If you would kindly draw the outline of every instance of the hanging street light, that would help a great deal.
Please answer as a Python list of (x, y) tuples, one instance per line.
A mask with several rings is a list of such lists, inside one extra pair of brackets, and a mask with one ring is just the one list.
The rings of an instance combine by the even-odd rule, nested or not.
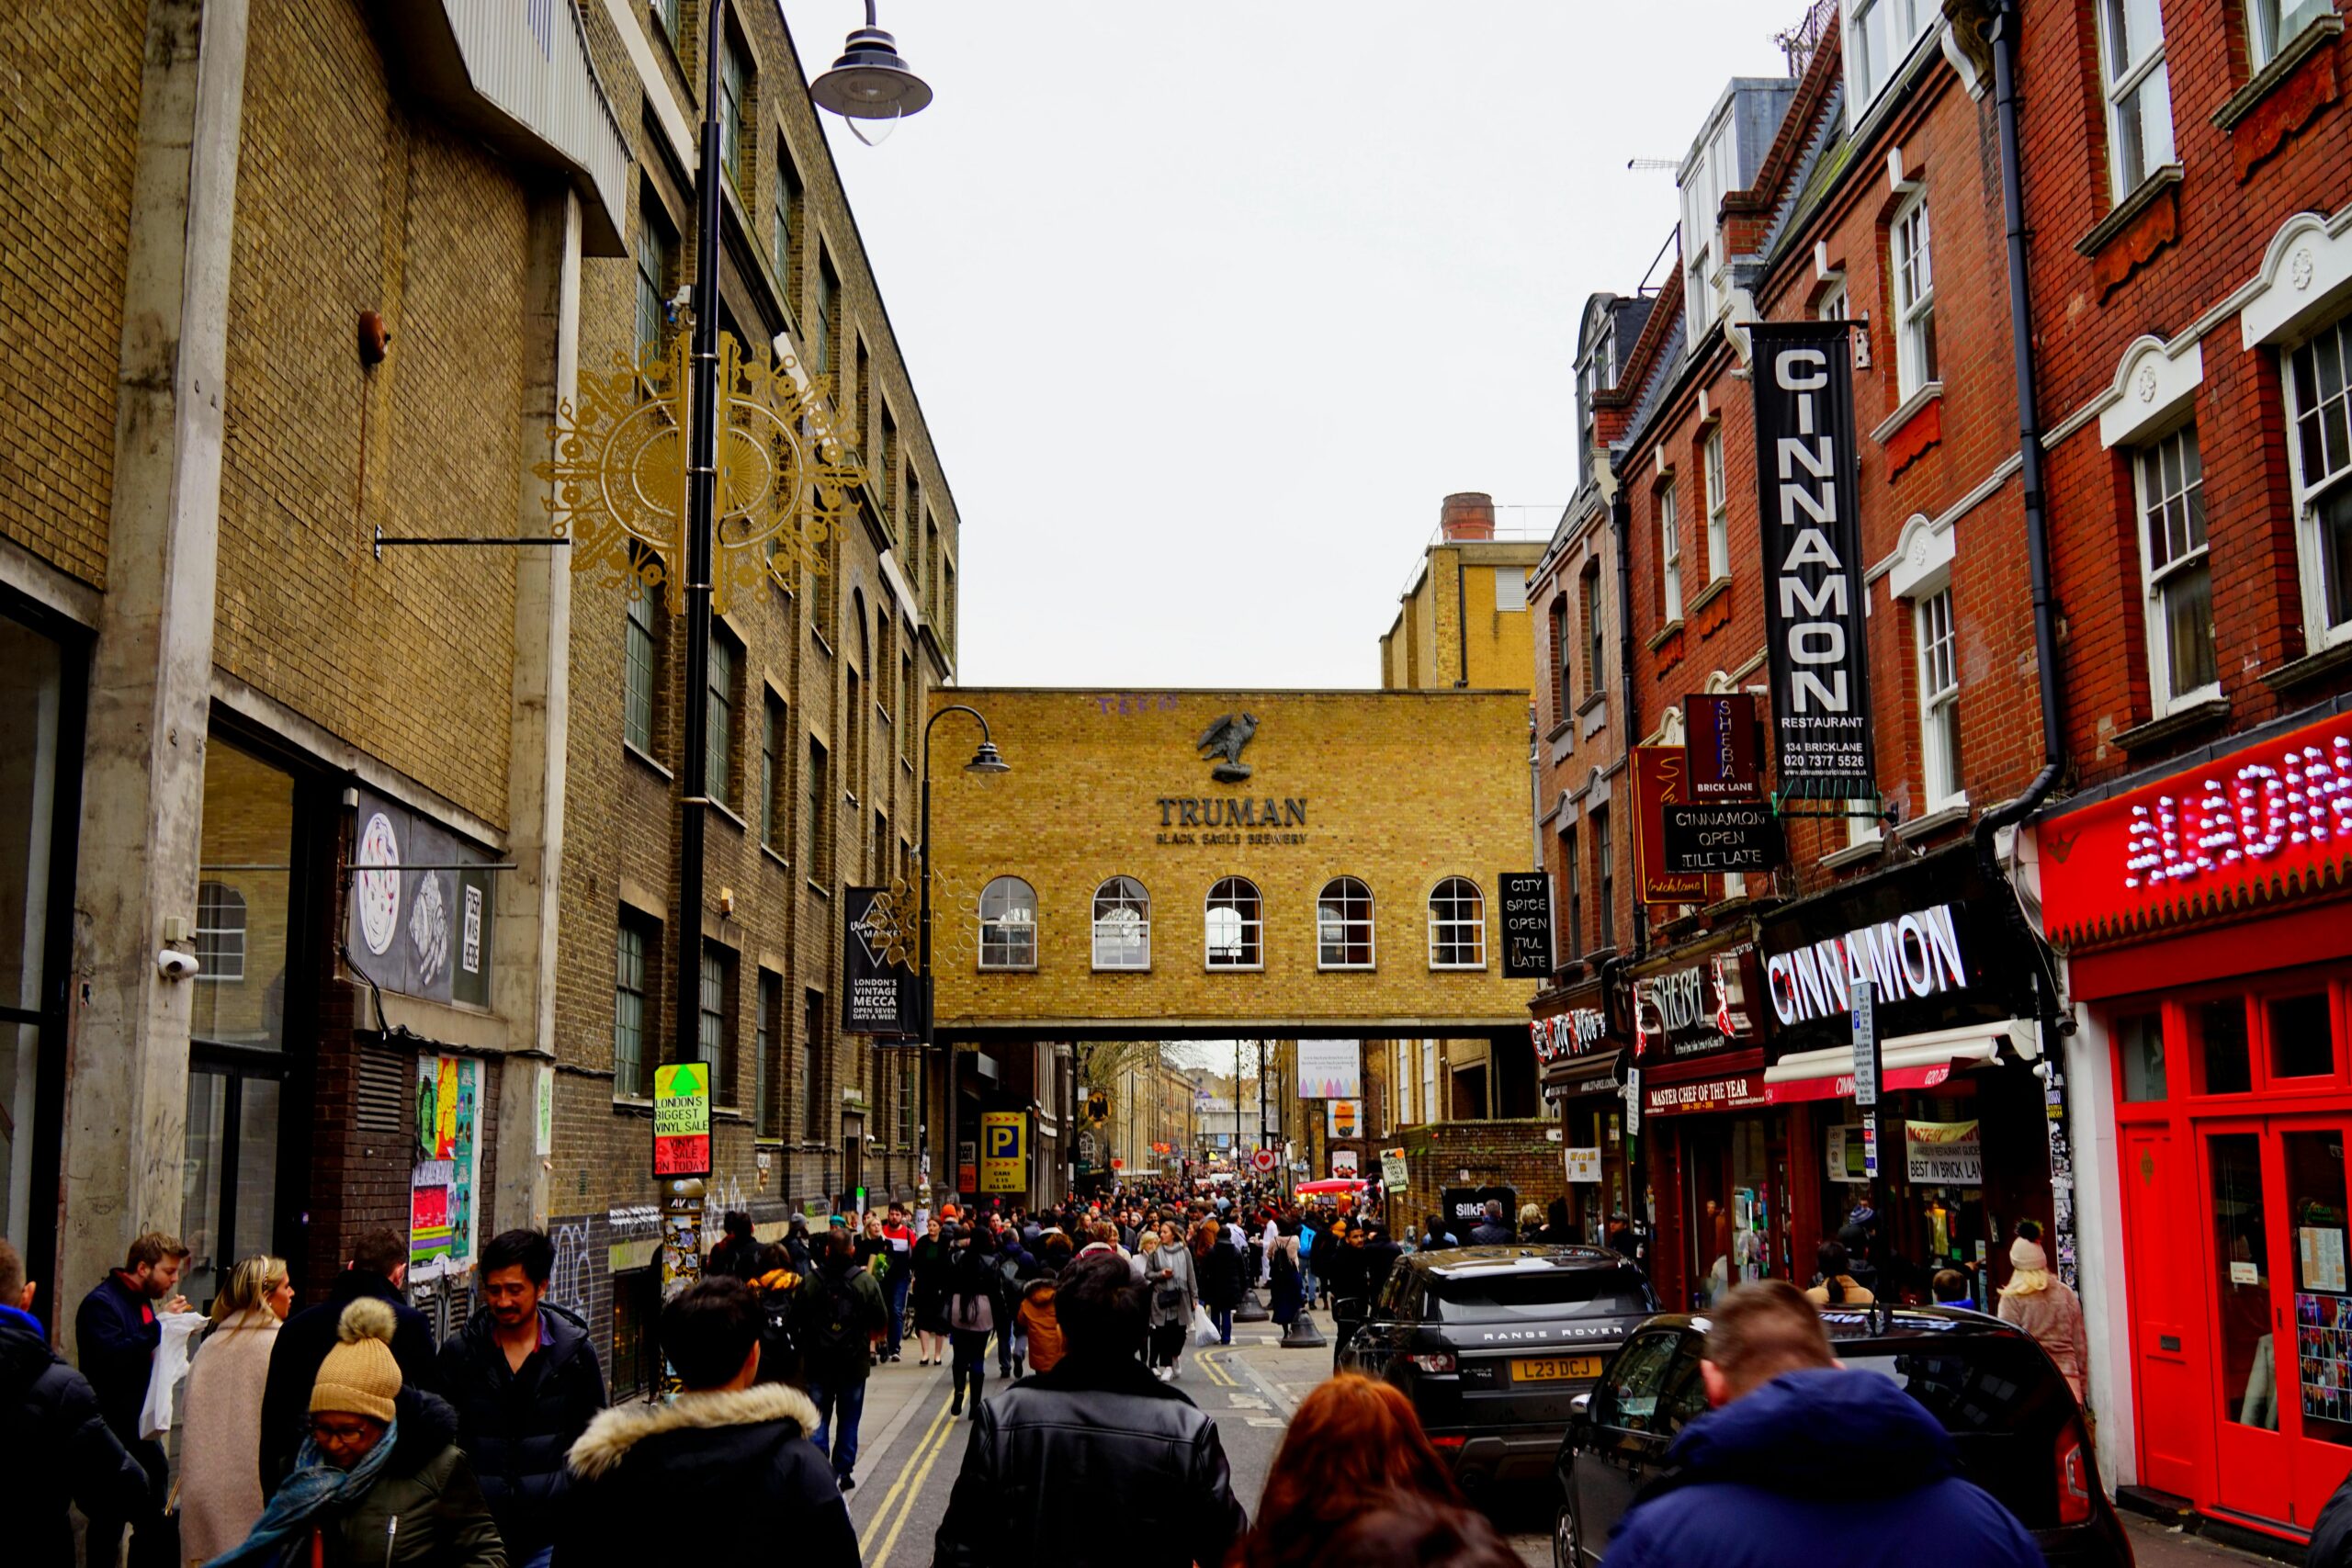
[(865, 26), (848, 34), (842, 56), (809, 86), (811, 96), (820, 107), (844, 117), (853, 134), (868, 145), (878, 145), (902, 118), (919, 112), (932, 103), (933, 90), (898, 54), (894, 36), (877, 26), (875, 0), (865, 0)]

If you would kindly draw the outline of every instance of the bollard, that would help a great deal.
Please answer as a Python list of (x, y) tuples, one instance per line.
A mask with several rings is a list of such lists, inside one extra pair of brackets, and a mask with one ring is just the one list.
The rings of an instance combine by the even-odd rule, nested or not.
[(1279, 1348), (1328, 1348), (1328, 1342), (1317, 1326), (1310, 1313), (1303, 1309), (1291, 1324), (1285, 1327)]
[(1259, 1300), (1255, 1285), (1245, 1287), (1245, 1292), (1234, 1313), (1235, 1323), (1262, 1323), (1270, 1320), (1270, 1313)]

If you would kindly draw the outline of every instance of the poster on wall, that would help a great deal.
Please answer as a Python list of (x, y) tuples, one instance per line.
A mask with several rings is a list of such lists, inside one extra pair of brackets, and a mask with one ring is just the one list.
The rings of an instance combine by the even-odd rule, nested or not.
[(469, 1058), (424, 1055), (417, 1064), (415, 1156), (412, 1169), (410, 1281), (426, 1281), (469, 1271), (477, 1247), (475, 1197), (480, 1173), (481, 1139), (479, 1134), (481, 1064)]
[(1354, 1150), (1340, 1149), (1330, 1151), (1330, 1162), (1333, 1176), (1337, 1178), (1355, 1178), (1361, 1169), (1359, 1156)]
[(1907, 1122), (1905, 1126), (1907, 1179), (1916, 1184), (1945, 1186), (1983, 1186), (1980, 1122), (1972, 1120), (1964, 1122)]
[(1331, 1139), (1352, 1139), (1361, 1135), (1363, 1124), (1362, 1103), (1359, 1100), (1334, 1100), (1327, 1101), (1327, 1136)]
[(359, 788), (356, 798), (345, 940), (353, 964), (372, 983), (387, 990), (436, 1001), (488, 1007), (492, 932), (492, 855), (430, 819), (384, 796)]
[(1760, 321), (1752, 325), (1754, 431), (1758, 477), (1774, 776), (1781, 799), (1867, 799), (1875, 795), (1867, 675), (1864, 582), (1851, 386), (1850, 326), (1845, 321)]
[(1865, 1166), (1865, 1148), (1861, 1126), (1858, 1123), (1829, 1126), (1826, 1130), (1826, 1176), (1830, 1181), (1852, 1184), (1866, 1184), (1870, 1179)]
[(1360, 1100), (1363, 1097), (1360, 1042), (1355, 1040), (1300, 1041), (1295, 1045), (1300, 1099)]
[(1703, 903), (1709, 899), (1709, 879), (1703, 874), (1670, 872), (1668, 868), (1663, 817), (1667, 807), (1690, 805), (1685, 754), (1681, 747), (1639, 746), (1634, 748), (1634, 821), (1637, 899), (1644, 904), (1677, 905)]
[(1400, 1147), (1382, 1150), (1380, 1156), (1383, 1184), (1392, 1193), (1402, 1193), (1409, 1189), (1409, 1172), (1406, 1151)]
[(2297, 1319), (2297, 1376), (2303, 1416), (2336, 1422), (2352, 1422), (2352, 1296), (2330, 1292), (2297, 1292), (2295, 1298)]
[(1564, 1149), (1564, 1168), (1566, 1180), (1571, 1183), (1600, 1183), (1602, 1179), (1600, 1150), (1596, 1147), (1568, 1147)]

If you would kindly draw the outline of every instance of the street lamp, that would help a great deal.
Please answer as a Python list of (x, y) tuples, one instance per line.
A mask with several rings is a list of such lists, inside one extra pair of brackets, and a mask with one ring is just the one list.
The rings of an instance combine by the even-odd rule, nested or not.
[[(922, 1181), (930, 1184), (927, 1093), (934, 1040), (934, 1021), (933, 960), (932, 788), (931, 731), (941, 719), (953, 712), (969, 715), (979, 724), (982, 734), (979, 745), (963, 771), (982, 779), (1012, 772), (993, 743), (987, 720), (978, 710), (961, 704), (941, 707), (924, 725), (922, 750), (919, 949), (919, 976), (922, 1013), (922, 1042), (923, 1066), (918, 1076), (918, 1164)], [(951, 1192), (956, 1191), (955, 1158), (956, 1088), (952, 1053), (945, 1085)]]
[(865, 26), (848, 34), (842, 56), (810, 85), (811, 97), (822, 107), (843, 117), (854, 135), (871, 147), (885, 140), (899, 119), (921, 111), (932, 102), (933, 89), (899, 56), (893, 36), (877, 26), (875, 0), (865, 0)]

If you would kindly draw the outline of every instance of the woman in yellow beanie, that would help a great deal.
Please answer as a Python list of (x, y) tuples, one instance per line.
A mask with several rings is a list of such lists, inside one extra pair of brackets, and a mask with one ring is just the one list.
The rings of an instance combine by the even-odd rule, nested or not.
[(455, 1442), (458, 1422), (448, 1404), (427, 1392), (405, 1388), (390, 1345), (397, 1320), (389, 1303), (369, 1296), (350, 1302), (339, 1320), (338, 1341), (321, 1363), (311, 1396), (309, 1434), (288, 1475), (243, 1543), (214, 1560), (213, 1568), (343, 1568), (382, 1564), (408, 1568), (506, 1568), (502, 1542), (475, 1478)]

